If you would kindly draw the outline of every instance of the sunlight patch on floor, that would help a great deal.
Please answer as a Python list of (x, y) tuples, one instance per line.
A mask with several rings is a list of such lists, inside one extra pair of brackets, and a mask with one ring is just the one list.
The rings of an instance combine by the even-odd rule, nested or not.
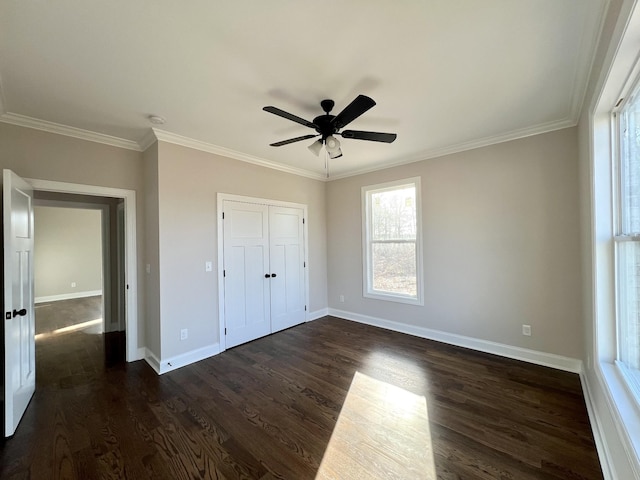
[(420, 479), (436, 479), (435, 467), (426, 400), (424, 396), (417, 395), (394, 385), (378, 380), (360, 372), (356, 372), (353, 379), (339, 417), (315, 479), (362, 479), (385, 478)]
[(94, 320), (88, 321), (57, 329), (51, 332), (41, 333), (35, 335), (35, 341), (56, 335), (81, 330), (87, 329), (91, 329), (90, 333), (102, 333), (102, 325), (103, 319), (99, 318)]

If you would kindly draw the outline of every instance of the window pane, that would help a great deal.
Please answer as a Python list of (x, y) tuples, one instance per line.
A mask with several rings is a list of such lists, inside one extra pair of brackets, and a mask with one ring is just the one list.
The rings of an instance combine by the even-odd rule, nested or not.
[(391, 190), (373, 193), (371, 195), (372, 221), (371, 240), (416, 240), (416, 195), (414, 186), (407, 186)]
[(621, 138), (620, 147), (621, 153), (620, 165), (621, 183), (620, 187), (621, 219), (621, 234), (627, 234), (640, 233), (640, 94), (636, 94), (634, 99), (626, 105), (620, 116)]
[(618, 250), (618, 268), (619, 312), (618, 341), (620, 360), (630, 368), (640, 368), (640, 251), (640, 242), (619, 242), (617, 246)]
[(417, 297), (416, 262), (416, 243), (373, 243), (372, 250), (373, 290), (399, 294)]

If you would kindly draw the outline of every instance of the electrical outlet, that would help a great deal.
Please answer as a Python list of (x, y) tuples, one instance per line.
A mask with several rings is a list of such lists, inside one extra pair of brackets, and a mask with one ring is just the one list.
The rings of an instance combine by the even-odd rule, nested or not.
[(181, 329), (180, 334), (180, 339), (182, 340), (186, 340), (188, 337), (188, 329)]
[(213, 268), (213, 263), (210, 261), (206, 261), (205, 264), (205, 271), (208, 272), (212, 272)]
[(343, 303), (345, 300), (345, 299), (344, 295), (340, 295), (339, 297), (339, 301)]
[(72, 282), (71, 285), (72, 288), (75, 288), (77, 286), (76, 282)]
[(523, 324), (522, 327), (522, 334), (526, 336), (531, 336), (531, 327), (532, 326)]

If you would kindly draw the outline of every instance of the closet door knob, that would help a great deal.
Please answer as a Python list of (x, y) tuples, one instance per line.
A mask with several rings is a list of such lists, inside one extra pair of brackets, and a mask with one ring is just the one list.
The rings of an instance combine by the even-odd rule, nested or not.
[(265, 273), (265, 278), (270, 278), (271, 276), (271, 275), (267, 273), (266, 275)]
[(276, 278), (277, 277), (276, 273), (272, 273), (271, 276), (272, 278)]

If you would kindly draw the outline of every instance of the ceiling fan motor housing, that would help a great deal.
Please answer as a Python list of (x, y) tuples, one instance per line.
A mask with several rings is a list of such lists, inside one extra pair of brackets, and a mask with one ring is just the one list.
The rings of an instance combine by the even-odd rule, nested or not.
[(328, 114), (324, 114), (314, 118), (313, 123), (317, 126), (316, 131), (322, 135), (322, 139), (323, 141), (329, 136), (334, 134), (338, 131), (332, 123), (332, 119), (336, 116)]

